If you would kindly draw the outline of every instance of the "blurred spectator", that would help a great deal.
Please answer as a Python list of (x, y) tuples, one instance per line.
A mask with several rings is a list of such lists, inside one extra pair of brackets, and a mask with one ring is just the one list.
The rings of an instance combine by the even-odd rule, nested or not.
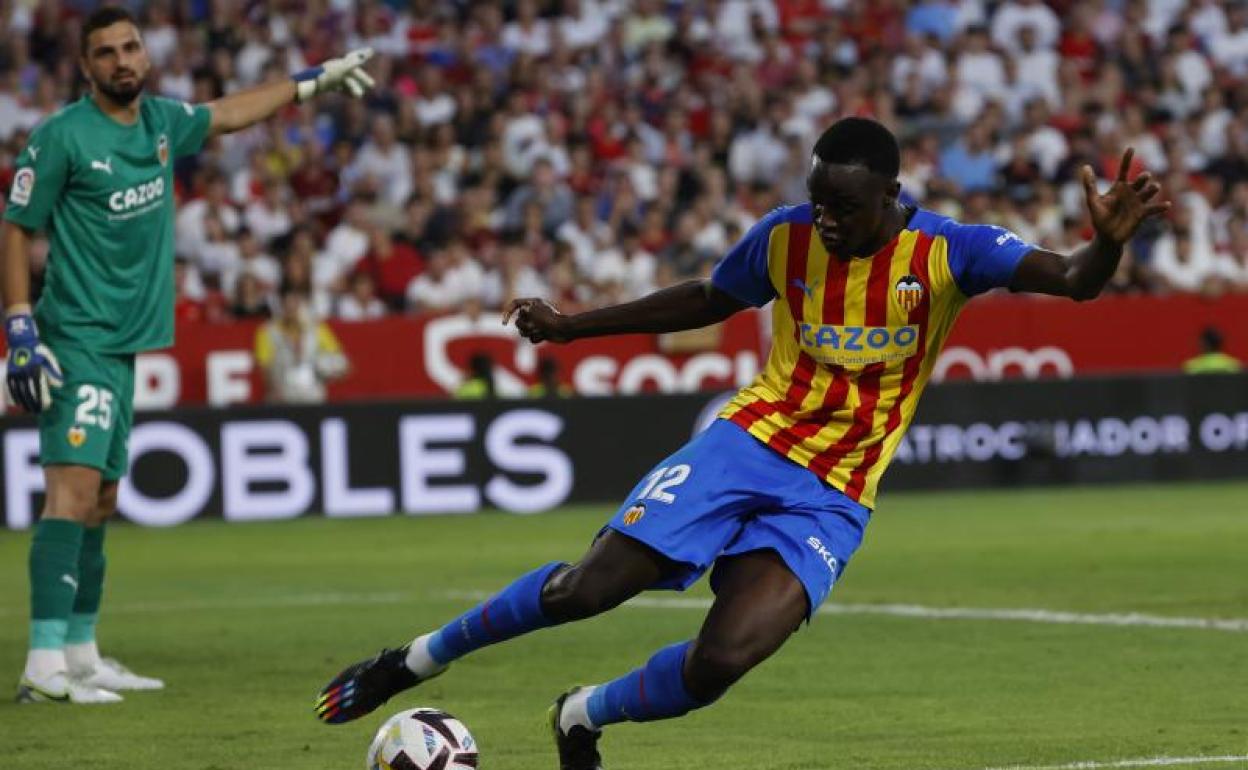
[(388, 204), (397, 207), (402, 206), (412, 191), (411, 158), (407, 146), (397, 140), (393, 118), (386, 114), (374, 116), (370, 138), (360, 149), (350, 167), (346, 170), (348, 183), (353, 190), (365, 190), (377, 195)]
[(359, 200), (353, 200), (347, 207), (342, 221), (330, 231), (326, 240), (324, 253), (331, 282), (345, 275), (367, 254), (370, 244), (369, 232), (372, 228), (367, 218), (364, 203)]
[(345, 321), (356, 321), (371, 320), (383, 317), (388, 311), (387, 305), (376, 295), (376, 284), (372, 274), (367, 271), (358, 271), (351, 276), (348, 293), (339, 298), (335, 317)]
[(1216, 327), (1205, 327), (1200, 336), (1200, 345), (1202, 352), (1184, 362), (1183, 367), (1185, 373), (1192, 374), (1208, 374), (1237, 373), (1243, 369), (1242, 363), (1223, 351), (1223, 338), (1221, 333)]
[(909, 10), (906, 17), (906, 30), (916, 39), (934, 35), (942, 42), (948, 42), (957, 31), (958, 10), (956, 5), (948, 0), (919, 0)]
[(1041, 0), (1007, 0), (998, 7), (992, 19), (991, 30), (992, 41), (1002, 51), (1012, 51), (1020, 47), (1019, 41), (1024, 29), (1034, 30), (1037, 44), (1044, 48), (1052, 48), (1056, 46), (1061, 28), (1061, 23), (1056, 13)]
[(285, 184), (276, 180), (270, 180), (262, 185), (262, 195), (247, 206), (244, 213), (244, 221), (251, 232), (262, 244), (267, 244), (288, 234), (293, 226), (293, 219), (287, 200), (289, 189)]
[(531, 182), (516, 188), (507, 201), (502, 225), (506, 229), (518, 229), (523, 223), (524, 210), (530, 203), (540, 206), (542, 227), (545, 231), (552, 232), (572, 217), (574, 203), (572, 191), (563, 183), (556, 179), (554, 169), (550, 160), (543, 157), (536, 160), (532, 167)]
[(943, 176), (955, 185), (956, 189), (966, 192), (983, 191), (993, 189), (997, 183), (997, 161), (991, 150), (987, 128), (984, 123), (976, 123), (968, 128), (964, 137), (941, 153), (939, 170)]
[[(379, 299), (389, 306), (396, 309), (402, 308), (409, 285), (424, 270), (424, 259), (413, 246), (403, 241), (396, 241), (387, 229), (375, 225), (371, 230), (370, 249), (355, 267), (355, 275), (368, 274)], [(356, 294), (357, 281), (352, 277), (352, 295)]]
[(241, 226), (241, 219), (237, 210), (228, 200), (228, 186), (225, 176), (214, 171), (210, 171), (202, 177), (202, 195), (179, 206), (175, 226), (177, 253), (187, 257), (193, 262), (198, 263), (209, 237), (210, 222), (215, 222), (224, 236), (233, 237)]
[[(412, 280), (405, 292), (408, 308), (414, 310), (436, 312), (454, 308), (469, 300), (480, 300), (484, 294), (486, 274), (479, 262), (471, 258), (464, 243), (457, 241), (434, 251), (427, 262), (425, 271)], [(491, 305), (499, 306), (501, 299)]]
[(572, 388), (561, 381), (559, 373), (558, 362), (552, 357), (542, 357), (539, 362), (538, 381), (528, 388), (528, 396), (534, 398), (565, 398), (573, 395)]
[(1191, 207), (1180, 200), (1173, 211), (1172, 230), (1161, 236), (1153, 247), (1149, 264), (1161, 287), (1174, 291), (1200, 292), (1216, 288), (1215, 284), (1224, 279), (1218, 272), (1215, 254), (1204, 224), (1204, 217), (1198, 214), (1194, 215)]
[(259, 241), (250, 230), (242, 228), (237, 235), (237, 258), (222, 270), (220, 281), (222, 291), (228, 296), (236, 296), (237, 281), (244, 275), (251, 275), (262, 293), (274, 292), (281, 282), (281, 267), (279, 262), (264, 250)]
[(318, 320), (310, 305), (308, 295), (303, 288), (288, 284), (282, 289), (278, 316), (257, 329), (254, 348), (255, 361), (264, 374), (266, 400), (276, 403), (320, 403), (325, 400), (327, 382), (344, 377), (350, 367), (337, 339), (328, 325)]
[(268, 293), (258, 279), (250, 273), (242, 273), (234, 285), (234, 290), (231, 295), (232, 299), (229, 309), (232, 316), (238, 319), (267, 318), (271, 317), (271, 307)]
[(495, 397), (496, 393), (493, 371), (494, 361), (487, 353), (477, 352), (470, 357), (468, 371), (468, 376), (464, 381), (454, 392), (453, 396), (457, 399), (470, 400), (491, 399)]
[(535, 0), (520, 0), (516, 5), (516, 20), (505, 25), (502, 36), (502, 45), (519, 53), (539, 57), (547, 55), (551, 49), (551, 37), (547, 22), (538, 17), (538, 8)]

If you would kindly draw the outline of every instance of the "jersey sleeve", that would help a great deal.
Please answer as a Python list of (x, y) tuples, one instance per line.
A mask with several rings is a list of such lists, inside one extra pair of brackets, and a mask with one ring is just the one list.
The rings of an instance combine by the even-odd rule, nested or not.
[(955, 281), (962, 292), (968, 296), (973, 296), (996, 288), (1008, 286), (1022, 258), (1037, 247), (1020, 238), (1012, 232), (999, 226), (950, 223), (945, 232), (949, 247), (949, 266)]
[(68, 180), (70, 171), (69, 147), (61, 140), (56, 126), (46, 123), (35, 130), (18, 159), (3, 218), (31, 230), (44, 230)]
[(157, 102), (166, 116), (172, 153), (175, 158), (191, 155), (199, 152), (207, 138), (211, 122), (211, 109), (205, 105), (194, 105), (176, 100), (161, 97), (157, 97)]
[(769, 213), (748, 230), (738, 243), (734, 245), (715, 267), (711, 277), (713, 286), (754, 307), (762, 307), (775, 297), (776, 293), (769, 276), (769, 242), (772, 229), (781, 222), (786, 210), (782, 208)]

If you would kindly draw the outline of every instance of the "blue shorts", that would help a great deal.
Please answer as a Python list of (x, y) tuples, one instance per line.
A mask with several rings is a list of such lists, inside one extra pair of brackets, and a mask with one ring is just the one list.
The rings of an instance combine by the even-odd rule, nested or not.
[[(719, 419), (670, 457), (661, 462), (637, 485), (606, 527), (646, 544), (683, 567), (654, 587), (683, 590), (696, 582), (719, 557), (766, 549), (775, 551), (804, 586), (809, 600), (808, 617), (821, 605), (861, 542), (871, 511), (819, 479), (816, 475), (777, 453), (731, 422)], [(710, 581), (714, 589), (717, 580), (713, 572)]]

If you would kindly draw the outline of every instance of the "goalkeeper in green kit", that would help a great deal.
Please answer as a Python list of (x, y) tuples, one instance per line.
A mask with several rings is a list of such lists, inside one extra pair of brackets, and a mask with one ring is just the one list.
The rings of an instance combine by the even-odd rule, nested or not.
[[(91, 93), (53, 114), (34, 131), (18, 160), (0, 235), (7, 358), (6, 382), (11, 401), (38, 415), (41, 460), (46, 480), (46, 502), (32, 541), (29, 558), (31, 609), (29, 652), (18, 690), (18, 702), (108, 703), (122, 700), (115, 690), (163, 688), (162, 681), (137, 675), (115, 661), (101, 658), (94, 638), (105, 572), (104, 521), (115, 511), (119, 481), (127, 469), (136, 353), (171, 346), (174, 334), (173, 161), (199, 151), (208, 137), (237, 130), (267, 118), (286, 105), (329, 91), (346, 91), (359, 98), (374, 82), (362, 68), (372, 51), (359, 50), (277, 82), (268, 83), (198, 106), (141, 94), (150, 64), (136, 23), (124, 9), (105, 6), (86, 19), (81, 30), (80, 67)], [(30, 241), (34, 231), (44, 231), (51, 241), (44, 290), (32, 313), (29, 292)]]

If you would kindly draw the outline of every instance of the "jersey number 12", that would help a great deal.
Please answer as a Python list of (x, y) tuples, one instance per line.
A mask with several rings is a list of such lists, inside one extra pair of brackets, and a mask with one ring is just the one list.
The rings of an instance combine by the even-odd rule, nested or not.
[(651, 499), (668, 504), (674, 503), (676, 495), (667, 491), (684, 483), (691, 473), (691, 467), (686, 463), (673, 466), (659, 468), (650, 474), (648, 482), (638, 495), (638, 499)]

